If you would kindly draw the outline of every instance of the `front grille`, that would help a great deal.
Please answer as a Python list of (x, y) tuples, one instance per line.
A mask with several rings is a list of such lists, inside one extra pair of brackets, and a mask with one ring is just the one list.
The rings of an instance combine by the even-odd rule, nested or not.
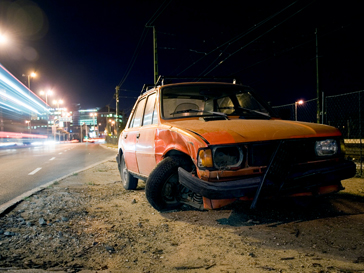
[[(318, 158), (315, 153), (315, 143), (317, 139), (296, 139), (292, 140), (284, 140), (289, 145), (290, 155), (290, 161), (291, 165), (313, 161), (318, 160), (322, 160), (322, 158)], [(270, 162), (272, 156), (279, 144), (279, 141), (268, 141), (270, 142), (265, 142), (249, 144), (247, 148), (248, 152), (248, 166), (268, 166)]]
[(275, 182), (284, 181), (288, 175), (290, 171), (292, 165), (291, 162), (293, 156), (294, 158), (294, 154), (293, 150), (296, 146), (296, 143), (294, 143), (290, 141), (281, 141), (278, 148), (276, 148), (274, 160), (271, 163), (271, 165), (268, 171), (267, 178), (268, 179)]
[[(294, 140), (284, 140), (261, 143), (257, 143), (251, 144), (248, 148), (248, 161), (250, 166), (267, 166), (266, 180), (264, 192), (279, 191), (281, 190), (286, 191), (292, 190), (296, 188), (305, 188), (314, 187), (320, 184), (320, 176), (318, 173), (312, 172), (315, 168), (322, 168), (333, 164), (338, 155), (330, 157), (318, 157), (315, 153), (315, 144), (318, 139), (296, 139)], [(290, 176), (294, 173), (295, 173), (294, 177)], [(313, 164), (308, 164), (309, 162)]]

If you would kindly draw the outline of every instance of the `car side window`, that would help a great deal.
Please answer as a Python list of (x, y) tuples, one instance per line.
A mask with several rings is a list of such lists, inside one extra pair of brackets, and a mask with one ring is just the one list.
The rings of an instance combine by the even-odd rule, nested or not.
[(143, 126), (148, 125), (155, 124), (156, 118), (155, 119), (156, 114), (155, 107), (155, 102), (156, 94), (154, 93), (148, 97), (146, 105), (145, 110), (143, 121)]
[(133, 118), (130, 124), (130, 128), (140, 127), (141, 125), (144, 110), (145, 102), (146, 104), (146, 99), (145, 98), (141, 100), (140, 100), (137, 106), (135, 111), (134, 112)]
[[(157, 106), (156, 99), (155, 102), (153, 111), (153, 115), (152, 124), (158, 124), (158, 119)], [(155, 96), (156, 98), (156, 93)]]

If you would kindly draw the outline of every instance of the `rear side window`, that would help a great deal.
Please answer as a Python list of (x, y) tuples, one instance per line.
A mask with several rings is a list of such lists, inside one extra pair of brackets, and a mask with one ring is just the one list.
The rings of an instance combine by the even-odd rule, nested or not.
[(145, 110), (143, 121), (143, 126), (147, 125), (156, 124), (158, 119), (157, 118), (157, 114), (155, 110), (155, 102), (156, 94), (154, 93), (148, 97), (146, 105)]
[(140, 127), (141, 125), (142, 120), (143, 116), (144, 109), (146, 101), (145, 97), (144, 99), (140, 100), (137, 106), (135, 111), (134, 112), (132, 120), (129, 127), (131, 128)]

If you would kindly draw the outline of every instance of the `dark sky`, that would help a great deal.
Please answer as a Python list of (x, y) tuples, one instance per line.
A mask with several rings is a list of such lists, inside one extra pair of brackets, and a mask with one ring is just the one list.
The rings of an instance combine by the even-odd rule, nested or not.
[[(292, 103), (298, 99), (311, 99), (316, 97), (316, 64), (315, 29), (318, 28), (319, 70), (320, 87), (328, 95), (346, 93), (364, 89), (363, 75), (364, 57), (363, 29), (361, 1), (258, 1), (207, 1), (203, 0), (129, 1), (51, 1), (47, 0), (23, 1), (0, 1), (0, 32), (10, 34), (12, 45), (0, 48), (0, 62), (18, 78), (25, 81), (23, 74), (35, 69), (39, 76), (31, 81), (31, 89), (37, 93), (43, 89), (53, 88), (57, 98), (62, 98), (68, 103), (81, 103), (81, 108), (100, 107), (110, 103), (114, 108), (113, 95), (118, 84), (122, 81), (121, 108), (129, 112), (144, 83), (153, 83), (153, 40), (151, 28), (145, 29), (146, 22), (151, 22), (156, 26), (158, 40), (159, 74), (186, 76), (238, 76), (243, 83), (252, 87), (274, 105)], [(132, 60), (136, 60), (129, 74), (125, 77)], [(134, 54), (140, 41), (142, 41), (136, 56)]]

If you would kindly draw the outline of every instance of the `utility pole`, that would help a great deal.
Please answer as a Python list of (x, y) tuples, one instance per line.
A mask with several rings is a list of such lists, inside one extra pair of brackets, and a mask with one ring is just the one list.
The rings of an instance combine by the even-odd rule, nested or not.
[(158, 78), (159, 74), (158, 73), (158, 59), (157, 36), (157, 31), (155, 30), (155, 26), (151, 26), (153, 27), (153, 50), (154, 68), (154, 82), (156, 85)]
[(119, 136), (119, 91), (120, 87), (118, 86), (116, 86), (115, 101), (116, 99), (116, 124), (117, 136)]
[(159, 76), (158, 71), (158, 60), (157, 43), (157, 36), (155, 26), (153, 26), (153, 40), (154, 48), (153, 46), (154, 62), (154, 82), (156, 85)]
[(159, 76), (158, 67), (158, 60), (157, 43), (157, 34), (155, 26), (146, 25), (145, 27), (149, 28), (152, 27), (153, 29), (153, 51), (154, 69), (154, 82), (156, 85)]
[(316, 41), (316, 80), (317, 98), (317, 123), (320, 123), (320, 119), (321, 113), (323, 110), (322, 108), (321, 110), (321, 103), (322, 97), (320, 93), (319, 78), (319, 73), (318, 56), (319, 58), (318, 51), (318, 32), (317, 27), (315, 31)]

